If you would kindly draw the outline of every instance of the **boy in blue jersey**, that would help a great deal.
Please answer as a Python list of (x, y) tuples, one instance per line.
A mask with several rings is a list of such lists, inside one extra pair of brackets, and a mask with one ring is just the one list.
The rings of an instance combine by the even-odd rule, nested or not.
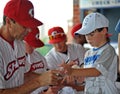
[(85, 89), (84, 93), (87, 94), (119, 94), (119, 93), (115, 85), (115, 82), (117, 78), (117, 67), (118, 61), (117, 54), (116, 54), (114, 49), (109, 43), (110, 40), (109, 39), (108, 29), (109, 23), (108, 19), (103, 15), (99, 13), (90, 13), (90, 14), (86, 16), (83, 22), (82, 28), (78, 30), (75, 34), (80, 34), (85, 35), (87, 41), (93, 48), (87, 51), (85, 55), (84, 62), (84, 68), (77, 69), (73, 69), (69, 67), (69, 66), (64, 63), (61, 65), (63, 67), (66, 74), (72, 76), (76, 76), (85, 77)]

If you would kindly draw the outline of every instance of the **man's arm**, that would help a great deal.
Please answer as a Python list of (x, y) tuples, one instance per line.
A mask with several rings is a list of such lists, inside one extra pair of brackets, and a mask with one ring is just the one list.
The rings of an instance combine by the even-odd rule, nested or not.
[(58, 79), (59, 79), (57, 75), (54, 75), (58, 73), (58, 71), (54, 70), (50, 71), (48, 71), (39, 75), (32, 79), (28, 81), (27, 81), (22, 85), (18, 87), (6, 89), (0, 89), (0, 94), (28, 94), (38, 88), (42, 86), (51, 85), (57, 85), (58, 83), (57, 84)]

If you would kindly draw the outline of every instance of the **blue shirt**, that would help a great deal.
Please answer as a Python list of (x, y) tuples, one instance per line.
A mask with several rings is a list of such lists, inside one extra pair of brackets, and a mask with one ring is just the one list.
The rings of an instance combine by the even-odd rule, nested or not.
[(115, 31), (119, 33), (120, 33), (120, 18), (115, 28)]

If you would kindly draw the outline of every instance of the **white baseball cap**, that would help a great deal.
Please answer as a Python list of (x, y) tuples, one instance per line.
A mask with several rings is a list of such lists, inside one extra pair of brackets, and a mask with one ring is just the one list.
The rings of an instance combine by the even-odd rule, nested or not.
[(86, 16), (83, 21), (82, 28), (75, 32), (75, 34), (80, 34), (85, 35), (90, 33), (99, 28), (106, 27), (110, 26), (109, 25), (109, 22), (107, 18), (103, 15), (99, 13), (95, 12), (97, 13), (91, 13)]

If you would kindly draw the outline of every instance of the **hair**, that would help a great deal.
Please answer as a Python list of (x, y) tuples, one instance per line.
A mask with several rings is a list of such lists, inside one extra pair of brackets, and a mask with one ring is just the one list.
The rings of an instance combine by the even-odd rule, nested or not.
[(6, 16), (4, 14), (3, 19), (3, 25), (7, 24), (6, 23)]
[[(6, 17), (8, 17), (4, 15), (3, 18), (3, 25), (7, 24), (6, 23)], [(11, 19), (12, 22), (15, 23), (15, 20)]]
[[(106, 28), (108, 33), (108, 27), (103, 27), (101, 28), (95, 29), (99, 31), (97, 32), (101, 32), (104, 28)], [(110, 42), (110, 38), (107, 36), (106, 38), (108, 42)]]

